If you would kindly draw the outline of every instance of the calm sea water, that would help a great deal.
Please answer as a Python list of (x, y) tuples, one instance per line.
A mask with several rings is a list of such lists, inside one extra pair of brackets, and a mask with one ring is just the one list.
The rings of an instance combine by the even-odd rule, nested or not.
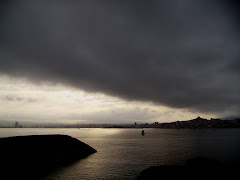
[(213, 158), (225, 163), (230, 164), (240, 158), (240, 129), (199, 129), (195, 130), (191, 129), (145, 129), (146, 134), (142, 137), (141, 133), (142, 129), (103, 129), (99, 128), (87, 129), (83, 128), (79, 129), (72, 129), (26, 128), (2, 128), (0, 131), (0, 137), (36, 134), (65, 134), (76, 138), (88, 144), (97, 150), (98, 152), (89, 156), (86, 158), (62, 168), (60, 168), (50, 174), (43, 179), (61, 180), (70, 179), (76, 180), (81, 179), (136, 179), (142, 170), (152, 166), (167, 164), (183, 164), (186, 159), (199, 156)]

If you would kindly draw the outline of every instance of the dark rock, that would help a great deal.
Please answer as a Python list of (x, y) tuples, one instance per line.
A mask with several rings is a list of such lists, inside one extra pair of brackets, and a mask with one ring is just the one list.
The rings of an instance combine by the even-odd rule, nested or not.
[(168, 178), (173, 179), (177, 178), (190, 179), (196, 179), (217, 178), (225, 178), (232, 179), (236, 177), (238, 177), (239, 165), (235, 164), (236, 165), (225, 165), (214, 159), (205, 158), (199, 157), (191, 159), (190, 159), (186, 161), (187, 162), (183, 165), (163, 165), (151, 167), (142, 171), (140, 175), (139, 175), (137, 179), (139, 180), (160, 179), (164, 179)]
[(91, 154), (96, 152), (96, 150), (84, 143), (70, 136), (66, 135), (31, 135), (29, 136), (18, 136), (14, 137), (0, 138), (0, 164), (1, 172), (9, 175), (19, 175), (19, 176), (24, 174), (29, 175), (35, 175), (34, 180), (39, 174), (43, 174), (55, 168), (81, 159)]

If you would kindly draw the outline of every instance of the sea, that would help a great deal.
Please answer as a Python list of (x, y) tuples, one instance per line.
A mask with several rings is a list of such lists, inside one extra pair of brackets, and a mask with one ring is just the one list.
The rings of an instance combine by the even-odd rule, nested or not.
[(138, 129), (130, 128), (128, 129), (120, 128), (39, 128), (0, 128), (0, 137), (17, 136), (39, 134), (63, 134), (72, 136), (89, 145), (97, 150), (98, 152), (78, 161), (63, 167), (58, 168), (46, 175), (43, 179), (56, 180), (64, 180), (69, 179), (73, 180), (88, 179), (137, 179), (138, 176), (143, 170), (153, 166), (164, 165), (181, 165), (185, 163), (187, 159), (198, 157), (212, 158), (226, 164), (234, 163), (238, 159), (240, 159), (240, 129), (160, 129), (148, 128), (144, 129), (145, 133), (143, 136), (141, 133), (143, 129)]

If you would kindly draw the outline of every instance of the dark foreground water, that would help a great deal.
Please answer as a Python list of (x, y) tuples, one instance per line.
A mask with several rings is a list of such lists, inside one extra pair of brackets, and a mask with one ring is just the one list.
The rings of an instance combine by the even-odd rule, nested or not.
[(86, 158), (62, 168), (56, 170), (45, 177), (44, 179), (62, 180), (69, 179), (136, 179), (142, 170), (152, 166), (168, 164), (170, 165), (183, 164), (187, 159), (200, 156), (203, 157), (213, 158), (227, 164), (231, 164), (240, 158), (240, 129), (162, 129), (145, 129), (146, 134), (142, 137), (141, 133), (142, 129), (102, 129), (98, 128), (92, 129), (54, 129), (44, 128), (40, 129), (36, 128), (2, 128), (0, 131), (0, 137), (37, 134), (65, 134), (76, 138), (86, 143), (96, 149), (98, 152)]

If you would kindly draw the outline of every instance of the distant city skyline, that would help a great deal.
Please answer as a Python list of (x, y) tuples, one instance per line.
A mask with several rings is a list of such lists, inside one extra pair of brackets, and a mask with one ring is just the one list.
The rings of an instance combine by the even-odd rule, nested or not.
[[(234, 118), (234, 117), (226, 119), (213, 118), (209, 119), (203, 118), (199, 116), (199, 117), (193, 119), (180, 121), (179, 120), (170, 122), (165, 122), (143, 123), (136, 123), (138, 122), (132, 123), (65, 123), (60, 123), (28, 122), (18, 122), (0, 121), (0, 128), (142, 128), (164, 128), (179, 129), (185, 128), (189, 129), (204, 128), (240, 128), (240, 116)], [(143, 134), (144, 136), (144, 132), (143, 130)]]

